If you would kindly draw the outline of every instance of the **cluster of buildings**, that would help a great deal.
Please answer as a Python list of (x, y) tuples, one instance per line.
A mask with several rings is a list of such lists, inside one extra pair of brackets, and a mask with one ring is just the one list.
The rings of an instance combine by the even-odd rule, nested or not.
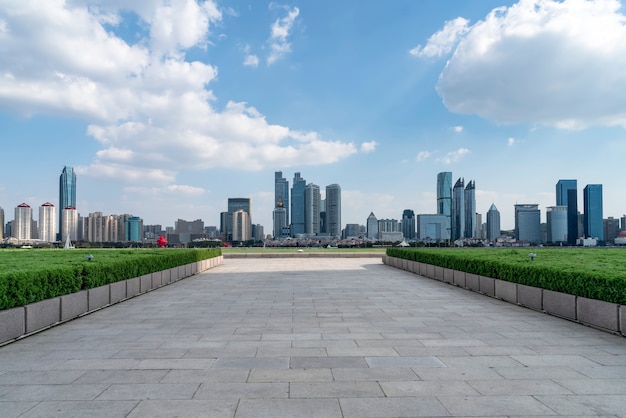
[(476, 211), (476, 184), (474, 180), (467, 182), (460, 176), (453, 185), (452, 171), (437, 173), (436, 214), (416, 214), (410, 209), (404, 209), (401, 219), (377, 219), (372, 211), (364, 224), (347, 224), (342, 229), (341, 216), (341, 187), (337, 184), (326, 185), (323, 199), (321, 188), (313, 183), (307, 183), (299, 172), (295, 172), (292, 184), (284, 177), (282, 171), (276, 171), (274, 178), (275, 192), (272, 233), (266, 236), (262, 225), (252, 223), (252, 203), (250, 198), (228, 198), (227, 211), (220, 213), (220, 226), (205, 226), (201, 219), (190, 221), (178, 219), (174, 226), (163, 229), (161, 225), (144, 225), (141, 218), (132, 214), (104, 215), (100, 212), (89, 213), (85, 218), (79, 214), (76, 207), (76, 174), (73, 168), (65, 166), (59, 178), (59, 209), (49, 201), (38, 207), (39, 221), (34, 220), (34, 209), (25, 203), (16, 206), (13, 220), (6, 222), (4, 210), (0, 207), (0, 238), (9, 243), (19, 244), (86, 241), (91, 243), (138, 242), (154, 242), (163, 234), (170, 244), (178, 245), (201, 240), (218, 240), (228, 242), (264, 242), (268, 245), (291, 245), (298, 242), (308, 243), (337, 242), (342, 239), (354, 242), (385, 242), (418, 241), (451, 245), (579, 245), (626, 244), (626, 215), (620, 219), (603, 217), (601, 184), (587, 184), (582, 191), (582, 213), (579, 209), (577, 181), (569, 179), (557, 181), (555, 205), (546, 208), (546, 221), (542, 224), (539, 204), (514, 204), (515, 226), (512, 231), (501, 231), (499, 210), (492, 204), (484, 218)]
[(337, 184), (328, 185), (325, 189), (325, 198), (321, 199), (321, 191), (319, 186), (313, 183), (307, 183), (298, 171), (294, 174), (293, 183), (290, 190), (288, 179), (284, 178), (281, 171), (276, 171), (274, 180), (275, 188), (275, 207), (273, 211), (273, 239), (290, 238), (304, 239), (315, 237), (335, 239), (341, 238), (342, 234), (341, 211), (341, 187)]

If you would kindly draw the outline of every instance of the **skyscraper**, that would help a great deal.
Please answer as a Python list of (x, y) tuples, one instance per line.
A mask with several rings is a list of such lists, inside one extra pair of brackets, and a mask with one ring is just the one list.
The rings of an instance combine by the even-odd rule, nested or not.
[[(274, 207), (278, 207), (278, 202), (281, 201), (284, 208), (289, 208), (289, 182), (283, 176), (282, 171), (275, 171), (275, 198)], [(289, 225), (289, 214), (287, 209), (286, 214), (286, 225)]]
[(500, 214), (493, 203), (487, 213), (487, 218), (486, 222), (487, 226), (487, 239), (490, 241), (495, 241), (501, 235), (501, 231)]
[(48, 242), (53, 242), (57, 240), (56, 231), (56, 209), (54, 205), (50, 202), (46, 202), (40, 206), (39, 211), (39, 239)]
[(537, 204), (515, 204), (515, 236), (517, 240), (530, 243), (531, 244), (537, 245), (541, 243), (540, 211)]
[(325, 213), (326, 211), (326, 231), (330, 237), (336, 238), (340, 238), (342, 233), (341, 214), (341, 187), (337, 184), (326, 185)]
[(378, 219), (376, 217), (373, 212), (371, 212), (367, 219), (366, 224), (366, 235), (368, 239), (377, 240), (379, 237)]
[(414, 211), (409, 209), (406, 209), (403, 211), (401, 223), (402, 227), (402, 232), (405, 239), (414, 239), (416, 230), (416, 221)]
[(320, 231), (320, 217), (321, 201), (320, 188), (316, 185), (312, 183), (306, 185), (305, 192), (305, 234), (310, 235), (317, 235)]
[(567, 243), (570, 245), (575, 245), (579, 234), (578, 227), (577, 188), (577, 180), (570, 179), (566, 180), (559, 180), (556, 185), (556, 206), (563, 206), (567, 207)]
[(464, 178), (459, 178), (455, 184), (454, 188), (453, 188), (451, 226), (452, 240), (456, 240), (464, 237), (465, 229), (465, 214), (464, 191)]
[(32, 219), (32, 210), (30, 206), (26, 203), (22, 203), (15, 208), (15, 214), (14, 221), (12, 225), (12, 235), (20, 241), (26, 240), (30, 240), (32, 237), (31, 233)]
[(273, 226), (274, 224), (273, 232), (273, 236), (275, 240), (283, 236), (283, 232), (287, 227), (287, 211), (284, 206), (282, 201), (279, 200), (276, 204), (276, 206), (273, 212)]
[[(76, 241), (78, 238), (78, 212), (76, 208), (72, 207), (66, 207), (62, 209), (62, 214), (63, 224), (61, 230), (61, 242), (64, 243), (67, 239), (68, 235), (71, 241)], [(81, 239), (85, 239), (87, 237), (81, 237)]]
[(584, 188), (583, 193), (584, 214), (583, 219), (585, 237), (590, 238), (596, 238), (600, 241), (604, 241), (603, 214), (602, 185), (600, 184), (589, 184)]
[(452, 172), (440, 172), (437, 176), (437, 214), (444, 215), (448, 218), (447, 232), (448, 236), (450, 235), (452, 222), (451, 218), (452, 214)]
[(5, 220), (4, 210), (1, 206), (0, 209), (0, 239), (2, 239), (4, 238)]
[(60, 211), (59, 215), (58, 232), (61, 233), (63, 226), (63, 216), (64, 212), (63, 209), (68, 208), (76, 208), (76, 175), (73, 167), (65, 166), (62, 171), (59, 181), (59, 205)]
[(464, 211), (465, 225), (464, 233), (463, 237), (468, 238), (472, 238), (477, 237), (476, 209), (475, 188), (475, 181), (471, 180), (467, 185), (464, 191)]
[(568, 242), (568, 224), (567, 222), (568, 206), (552, 206), (547, 208), (546, 216), (547, 230), (547, 241), (550, 243), (559, 244)]
[(295, 172), (291, 192), (291, 212), (290, 216), (291, 222), (291, 235), (294, 237), (299, 234), (305, 234), (305, 193), (306, 183), (305, 179), (301, 177), (299, 172)]

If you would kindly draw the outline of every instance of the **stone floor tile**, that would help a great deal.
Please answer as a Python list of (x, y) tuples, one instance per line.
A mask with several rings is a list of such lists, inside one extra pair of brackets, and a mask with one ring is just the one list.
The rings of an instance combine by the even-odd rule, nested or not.
[(141, 383), (159, 383), (167, 373), (167, 370), (90, 370), (85, 372), (80, 372), (83, 374), (72, 382), (75, 384), (112, 384), (116, 383), (120, 384)]
[(365, 357), (365, 360), (371, 368), (383, 367), (384, 368), (396, 368), (400, 367), (413, 368), (432, 368), (447, 367), (441, 360), (433, 356), (428, 357)]
[(465, 396), (480, 395), (480, 393), (465, 381), (383, 381), (379, 383), (387, 397), (425, 397), (448, 396)]
[(255, 369), (251, 370), (247, 382), (312, 382), (321, 381), (328, 382), (333, 381), (333, 375), (330, 368), (314, 368), (302, 369), (293, 368), (289, 369)]
[(411, 397), (409, 398), (340, 398), (340, 403), (344, 418), (368, 418), (372, 417), (383, 418), (410, 417), (445, 417), (451, 415), (435, 397)]
[(292, 418), (297, 417), (318, 418), (342, 418), (343, 416), (338, 400), (334, 399), (241, 399), (234, 418)]
[(474, 416), (480, 417), (503, 416), (524, 416), (547, 415), (553, 415), (554, 411), (543, 403), (531, 396), (472, 396), (458, 397), (438, 396), (439, 400), (452, 416)]
[(196, 383), (175, 383), (177, 384), (165, 383), (150, 384), (140, 383), (131, 383), (129, 384), (112, 384), (98, 396), (97, 400), (135, 400), (158, 399), (169, 399), (173, 400), (180, 399), (191, 399), (200, 385)]
[(37, 401), (28, 402), (24, 401), (0, 401), (0, 411), (2, 411), (3, 418), (16, 418), (23, 415), (22, 414), (36, 406), (36, 405), (41, 402)]
[(262, 357), (248, 358), (238, 357), (228, 358), (230, 357), (218, 358), (213, 365), (213, 368), (242, 368), (246, 369), (261, 368), (268, 368), (272, 369), (277, 368), (281, 368), (285, 369), (290, 367), (290, 359), (287, 357), (265, 357), (267, 358)]
[(622, 395), (626, 396), (626, 377), (621, 379), (601, 379), (597, 378), (577, 379), (559, 379), (555, 382), (568, 389), (574, 393), (584, 395)]
[(14, 386), (12, 390), (5, 393), (0, 397), (0, 401), (41, 401), (74, 400), (93, 400), (107, 389), (108, 385), (104, 384), (38, 384), (36, 385), (24, 385)]
[[(39, 403), (19, 417), (21, 418), (47, 418), (52, 417), (75, 418), (83, 418), (87, 417), (94, 418), (125, 418), (133, 409), (137, 405), (137, 401), (45, 401)], [(4, 409), (2, 415), (4, 418)], [(4, 405), (0, 404), (0, 408)]]
[(142, 400), (126, 418), (170, 418), (174, 417), (197, 418), (204, 418), (208, 417), (215, 418), (233, 418), (237, 405), (237, 400), (226, 399), (224, 400)]
[(468, 383), (482, 395), (489, 396), (505, 396), (528, 395), (565, 395), (574, 393), (574, 392), (555, 382), (544, 380), (505, 380), (499, 379), (497, 380), (469, 380)]
[(385, 396), (378, 382), (336, 381), (334, 382), (294, 382), (290, 383), (289, 398), (339, 398), (366, 398), (383, 397)]
[(313, 368), (335, 368), (339, 367), (344, 368), (348, 367), (351, 368), (366, 368), (368, 365), (363, 357), (291, 357), (291, 368), (298, 368), (306, 369)]
[(626, 397), (622, 395), (567, 395), (563, 396), (536, 396), (535, 398), (547, 406), (560, 415), (566, 416), (585, 415), (593, 416), (594, 415), (608, 415), (612, 414), (619, 417), (624, 417), (626, 409)]
[(194, 399), (260, 399), (285, 398), (289, 397), (289, 383), (226, 383), (222, 382), (216, 383), (211, 382), (209, 383), (202, 383), (194, 395)]

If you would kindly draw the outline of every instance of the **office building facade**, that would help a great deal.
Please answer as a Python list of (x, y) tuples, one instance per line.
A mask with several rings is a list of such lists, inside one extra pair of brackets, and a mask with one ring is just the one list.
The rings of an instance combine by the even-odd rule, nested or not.
[(518, 241), (526, 242), (536, 246), (541, 243), (541, 232), (540, 211), (537, 204), (515, 204), (515, 236)]
[(333, 238), (340, 238), (342, 233), (341, 214), (341, 187), (337, 184), (332, 184), (327, 186), (326, 185), (325, 211), (325, 227), (323, 231)]
[(471, 179), (465, 188), (464, 193), (464, 202), (463, 206), (464, 210), (464, 232), (463, 237), (468, 238), (472, 238), (477, 237), (476, 203), (475, 194), (475, 181)]
[(64, 209), (70, 207), (75, 208), (77, 207), (76, 194), (76, 187), (77, 181), (75, 172), (73, 167), (65, 166), (59, 178), (59, 203), (58, 207), (62, 209), (59, 214), (58, 232), (62, 232)]
[(447, 241), (451, 239), (450, 232), (447, 227), (448, 223), (448, 216), (441, 214), (419, 214), (415, 216), (416, 222), (416, 226), (417, 238), (423, 240)]
[(571, 179), (564, 179), (558, 181), (556, 185), (556, 206), (563, 206), (567, 207), (567, 243), (574, 246), (579, 235), (579, 216), (577, 202), (577, 180)]
[(584, 214), (583, 218), (584, 232), (586, 238), (596, 238), (600, 241), (604, 241), (603, 214), (602, 184), (588, 184), (583, 190), (583, 194)]
[(452, 202), (452, 172), (440, 172), (437, 176), (437, 214), (446, 216), (448, 219), (448, 223), (447, 227), (448, 231), (448, 236), (451, 232)]
[(500, 213), (493, 203), (487, 213), (486, 225), (487, 231), (487, 239), (492, 242), (501, 236), (501, 226)]
[(413, 210), (409, 209), (405, 209), (402, 214), (401, 225), (403, 235), (405, 239), (414, 239), (416, 230), (416, 223), (415, 214)]
[(378, 219), (376, 217), (373, 212), (371, 212), (366, 221), (366, 237), (371, 240), (377, 240), (379, 237)]
[(465, 194), (464, 183), (464, 178), (459, 178), (455, 184), (453, 190), (451, 221), (452, 222), (451, 229), (451, 239), (456, 240), (464, 237), (465, 227), (465, 207), (464, 198)]
[(305, 195), (306, 183), (305, 179), (301, 177), (300, 172), (295, 172), (291, 192), (290, 212), (291, 228), (291, 235), (294, 237), (305, 233)]
[[(290, 207), (289, 204), (289, 182), (283, 175), (282, 171), (275, 171), (275, 192), (274, 207), (278, 207), (278, 203), (282, 201), (282, 207), (286, 209)], [(285, 226), (289, 225), (289, 214), (286, 210), (286, 221)]]
[(305, 186), (305, 229), (304, 234), (311, 236), (316, 235), (320, 233), (320, 219), (321, 199), (320, 188), (316, 185), (312, 183)]
[(547, 230), (547, 242), (549, 243), (562, 245), (568, 243), (568, 206), (552, 206), (547, 208), (546, 216)]

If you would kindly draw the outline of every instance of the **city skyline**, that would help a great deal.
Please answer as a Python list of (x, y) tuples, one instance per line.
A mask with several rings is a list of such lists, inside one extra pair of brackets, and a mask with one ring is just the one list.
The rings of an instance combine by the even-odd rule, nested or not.
[[(84, 1), (48, 3), (45, 8), (33, 1), (0, 1), (0, 50), (12, 60), (0, 60), (0, 119), (7, 156), (0, 185), (0, 203), (8, 222), (17, 204), (27, 203), (34, 209), (46, 202), (54, 203), (59, 216), (58, 173), (63, 166), (74, 167), (79, 179), (76, 207), (83, 217), (92, 212), (137, 214), (148, 224), (172, 225), (176, 219), (203, 219), (217, 225), (229, 197), (248, 197), (254, 201), (253, 222), (271, 233), (274, 204), (273, 173), (282, 169), (287, 179), (296, 171), (320, 185), (341, 184), (342, 224), (364, 224), (371, 211), (379, 218), (400, 219), (405, 208), (420, 214), (437, 214), (435, 178), (442, 171), (476, 181), (476, 211), (484, 217), (493, 203), (500, 211), (502, 229), (513, 229), (515, 204), (537, 204), (545, 223), (547, 207), (555, 206), (554, 185), (558, 179), (577, 179), (578, 207), (582, 212), (584, 185), (602, 184), (603, 217), (621, 217), (625, 212), (620, 177), (610, 174), (622, 166), (626, 154), (624, 98), (616, 93), (626, 88), (626, 75), (621, 71), (626, 61), (624, 2), (615, 0), (573, 1), (534, 0), (400, 1), (376, 5), (359, 2), (272, 2), (214, 1), (178, 3), (137, 1), (118, 9), (117, 2)], [(84, 54), (67, 51), (90, 51), (89, 60)]]

